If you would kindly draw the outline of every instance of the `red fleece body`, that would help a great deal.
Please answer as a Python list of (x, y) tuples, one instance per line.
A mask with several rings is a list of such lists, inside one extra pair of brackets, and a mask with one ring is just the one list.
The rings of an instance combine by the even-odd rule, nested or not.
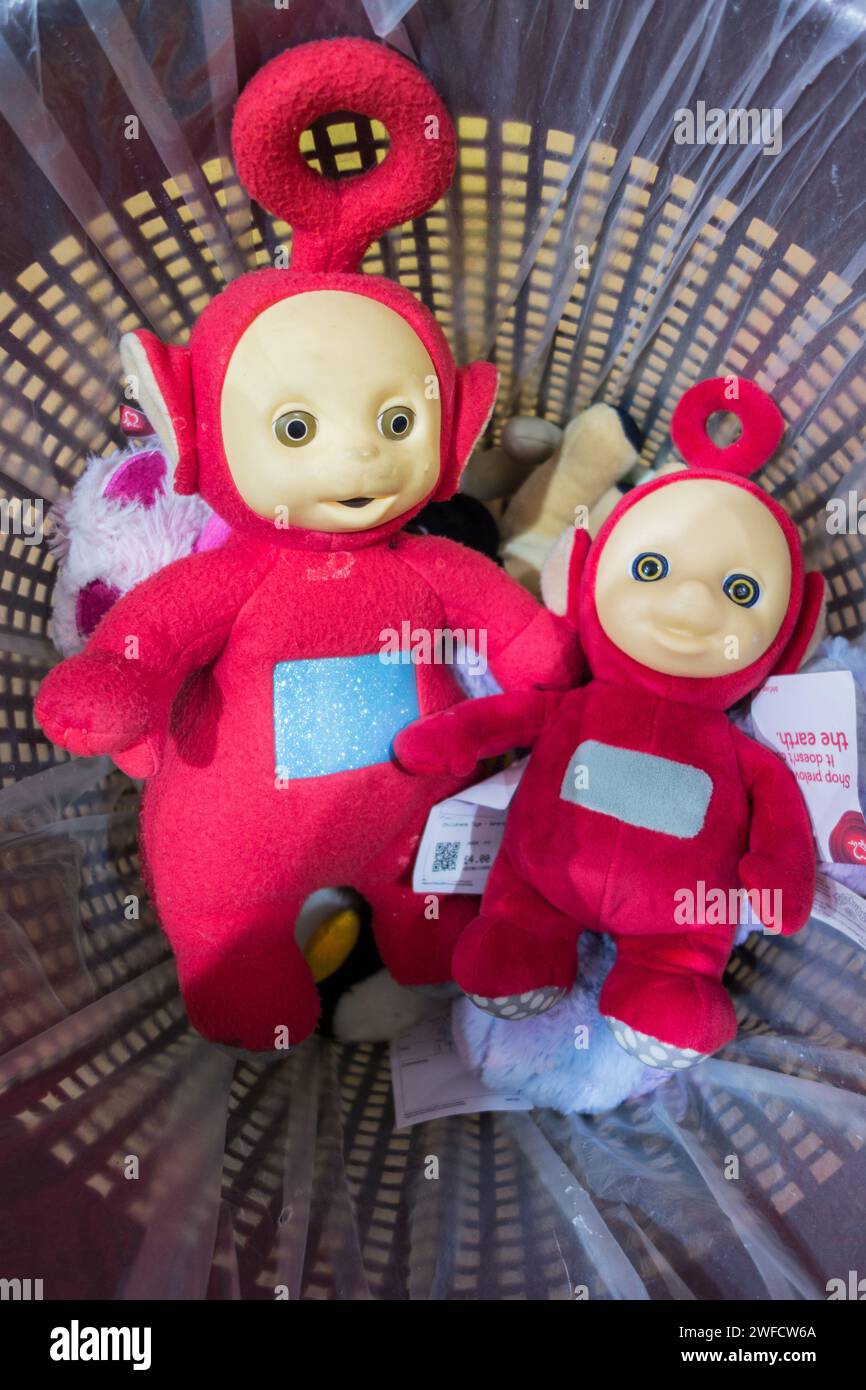
[[(467, 992), (491, 996), (518, 994), (545, 985), (572, 986), (576, 970), (575, 944), (582, 929), (610, 932), (619, 950), (601, 1008), (634, 1028), (677, 1046), (712, 1051), (733, 1034), (733, 1010), (719, 985), (738, 922), (730, 916), (728, 892), (741, 886), (781, 890), (782, 921), (768, 924), (784, 932), (798, 929), (808, 916), (815, 871), (811, 829), (797, 783), (780, 759), (740, 735), (722, 712), (697, 708), (595, 680), (568, 694), (547, 718), (510, 811), (502, 848), (485, 893), (481, 916), (464, 932), (454, 956), (455, 978)], [(567, 800), (560, 794), (574, 754), (587, 740), (618, 749), (628, 749), (700, 771), (712, 781), (712, 792), (700, 831), (686, 839), (659, 829), (641, 827)], [(683, 923), (678, 910), (684, 888), (700, 903), (722, 889), (725, 904), (722, 924)], [(517, 884), (533, 890), (532, 912), (523, 893), (517, 917), (510, 910)], [(513, 697), (512, 712), (533, 702)], [(679, 1011), (670, 996), (685, 993)], [(628, 966), (630, 985), (620, 988)]]
[[(234, 281), (205, 308), (183, 349), (140, 330), (133, 356), (163, 428), (176, 463), (175, 490), (200, 493), (233, 534), (226, 546), (179, 561), (126, 595), (101, 622), (84, 653), (50, 672), (37, 698), (37, 716), (48, 736), (77, 753), (109, 753), (129, 774), (151, 778), (143, 800), (141, 840), (146, 876), (175, 953), (190, 1018), (206, 1037), (254, 1049), (273, 1050), (285, 1029), (293, 1045), (315, 1026), (319, 1005), (313, 979), (293, 936), (296, 914), (310, 892), (329, 886), (355, 887), (369, 900), (381, 955), (398, 981), (409, 984), (445, 982), (456, 937), (472, 912), (471, 901), (452, 897), (432, 920), (411, 888), (412, 859), (430, 807), (461, 783), (451, 775), (411, 778), (390, 760), (390, 740), (414, 714), (442, 710), (463, 697), (447, 666), (433, 663), (390, 672), (377, 663), (392, 631), (428, 634), (461, 628), (504, 686), (569, 685), (578, 673), (574, 627), (546, 612), (490, 561), (452, 542), (407, 536), (401, 529), (426, 500), (450, 498), (496, 400), (497, 372), (488, 362), (458, 368), (433, 314), (400, 285), (354, 272), (372, 238), (428, 209), (448, 189), (457, 145), (447, 112), (420, 70), (385, 46), (349, 39), (300, 46), (275, 58), (248, 84), (235, 111), (233, 143), (240, 176), (269, 211), (293, 224), (291, 270), (263, 269)], [(407, 323), (430, 353), (440, 409), (440, 465), (427, 498), (371, 530), (330, 533), (280, 525), (248, 508), (236, 487), (222, 437), (221, 402), (227, 367), (242, 336), (273, 304), (309, 292), (372, 297)], [(347, 109), (386, 121), (391, 149), (376, 170), (337, 182), (323, 180), (299, 154), (299, 134), (319, 117)]]
[[(473, 913), (472, 899), (443, 899), (436, 921), (424, 916), (425, 899), (410, 889), (414, 852), (431, 805), (466, 781), (447, 774), (418, 780), (389, 761), (330, 775), (279, 781), (275, 777), (274, 668), (279, 662), (380, 653), (383, 630), (484, 629), (492, 672), (514, 687), (542, 679), (564, 686), (576, 677), (574, 635), (566, 622), (551, 616), (490, 561), (448, 540), (399, 535), (388, 542), (342, 553), (268, 547), (246, 540), (175, 563), (127, 595), (107, 614), (83, 655), (62, 664), (45, 680), (37, 713), (47, 734), (78, 752), (111, 751), (126, 770), (152, 776), (142, 802), (141, 841), (147, 881), (178, 961), (180, 979), (191, 1020), (208, 1037), (253, 1048), (272, 1049), (277, 1027), (286, 1026), (293, 1044), (311, 1032), (318, 1014), (318, 995), (291, 928), (307, 895), (324, 886), (354, 886), (372, 904), (375, 935), (392, 975), (406, 985), (450, 980), (450, 960), (458, 934)], [(420, 713), (442, 710), (462, 698), (448, 665), (414, 666)]]
[[(617, 958), (601, 997), (602, 1012), (673, 1046), (711, 1052), (734, 1036), (735, 1016), (721, 981), (737, 926), (738, 888), (757, 890), (754, 905), (768, 905), (771, 929), (787, 934), (800, 928), (809, 917), (815, 873), (811, 825), (796, 781), (781, 759), (740, 734), (721, 710), (705, 709), (627, 685), (596, 679), (562, 697), (538, 692), (509, 694), (464, 706), (404, 731), (394, 744), (398, 757), (409, 768), (468, 767), (474, 756), (496, 754), (517, 743), (536, 745), (509, 812), (502, 847), (485, 890), (481, 914), (460, 937), (453, 960), (454, 977), (467, 993), (499, 998), (550, 986), (571, 987), (576, 975), (576, 943), (583, 930), (608, 931), (617, 941)], [(699, 830), (684, 837), (666, 830), (665, 817), (678, 821), (662, 780), (648, 809), (663, 824), (648, 828), (562, 796), (577, 751), (589, 743), (650, 756), (710, 779), (711, 793)], [(683, 890), (699, 905), (724, 902), (720, 921), (683, 921)], [(634, 818), (647, 815), (636, 788)]]
[[(511, 693), (466, 705), (406, 729), (395, 742), (395, 753), (407, 769), (467, 772), (474, 758), (535, 745), (509, 813), (503, 843), (483, 896), (481, 913), (461, 936), (452, 959), (455, 979), (467, 993), (489, 999), (572, 985), (576, 972), (576, 944), (583, 930), (608, 932), (617, 942), (617, 959), (601, 993), (601, 1012), (670, 1046), (710, 1053), (735, 1036), (735, 1013), (721, 982), (738, 923), (741, 888), (752, 891), (751, 904), (768, 928), (785, 934), (798, 930), (809, 916), (814, 889), (815, 857), (810, 822), (796, 779), (780, 758), (738, 731), (723, 712), (773, 674), (797, 668), (817, 620), (824, 581), (804, 573), (796, 529), (780, 507), (746, 479), (714, 467), (662, 479), (623, 498), (588, 549), (575, 614), (593, 680), (563, 696), (538, 692)], [(792, 573), (789, 605), (774, 641), (758, 661), (729, 675), (710, 679), (663, 675), (626, 656), (604, 633), (595, 607), (595, 583), (603, 546), (626, 512), (655, 489), (688, 486), (702, 477), (747, 490), (772, 512), (788, 542)], [(719, 382), (695, 406), (703, 419), (718, 407)], [(761, 407), (762, 448), (774, 434)]]

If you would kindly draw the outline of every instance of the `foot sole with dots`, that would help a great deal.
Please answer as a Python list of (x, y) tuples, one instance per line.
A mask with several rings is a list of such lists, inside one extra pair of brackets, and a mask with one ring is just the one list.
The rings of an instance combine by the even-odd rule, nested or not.
[(628, 1053), (645, 1065), (662, 1070), (684, 1070), (705, 1061), (710, 1054), (703, 1053), (694, 1049), (678, 1047), (635, 1029), (615, 1018), (607, 1016), (606, 1020), (617, 1043)]
[(537, 1016), (549, 1010), (563, 998), (566, 993), (564, 987), (543, 987), (517, 994), (490, 997), (471, 993), (467, 995), (471, 1002), (483, 1011), (499, 1018), (510, 1021), (519, 1021)]

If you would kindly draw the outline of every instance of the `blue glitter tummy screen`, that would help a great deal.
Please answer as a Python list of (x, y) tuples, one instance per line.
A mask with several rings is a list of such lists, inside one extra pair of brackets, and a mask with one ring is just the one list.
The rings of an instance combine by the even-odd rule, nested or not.
[(353, 656), (279, 662), (274, 669), (273, 687), (276, 776), (285, 780), (327, 775), (389, 761), (391, 744), (397, 732), (419, 716), (415, 666), (383, 663), (378, 653)]

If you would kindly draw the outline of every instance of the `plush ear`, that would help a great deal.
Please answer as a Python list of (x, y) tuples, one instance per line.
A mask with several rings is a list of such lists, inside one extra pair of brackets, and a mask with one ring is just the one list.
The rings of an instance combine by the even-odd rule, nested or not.
[(795, 674), (804, 660), (823, 617), (826, 585), (822, 574), (813, 571), (805, 574), (803, 596), (798, 619), (793, 633), (773, 670), (774, 675)]
[(195, 435), (195, 418), (189, 352), (186, 348), (165, 344), (153, 334), (143, 329), (123, 334), (118, 348), (124, 372), (132, 379), (133, 392), (175, 467), (174, 490), (180, 494), (191, 494), (197, 492), (198, 474)]
[(452, 440), (452, 466), (454, 470), (454, 486), (471, 453), (485, 429), (491, 417), (498, 389), (499, 373), (490, 362), (476, 362), (458, 369), (456, 376), (455, 404)]
[(541, 597), (548, 610), (559, 616), (565, 616), (568, 606), (568, 580), (571, 556), (575, 538), (575, 528), (570, 527), (562, 532), (547, 555), (540, 571), (540, 589)]
[(591, 537), (588, 529), (569, 526), (560, 536), (549, 553), (542, 568), (540, 579), (541, 595), (546, 607), (556, 615), (567, 617), (572, 626), (576, 627), (578, 622), (579, 596), (580, 586), (591, 542)]

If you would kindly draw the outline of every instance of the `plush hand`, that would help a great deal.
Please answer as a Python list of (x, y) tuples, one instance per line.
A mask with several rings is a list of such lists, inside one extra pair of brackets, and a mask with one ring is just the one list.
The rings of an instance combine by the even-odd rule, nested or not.
[(449, 773), (459, 777), (468, 776), (482, 759), (497, 756), (511, 749), (531, 746), (561, 702), (562, 692), (530, 690), (516, 690), (485, 698), (465, 700), (450, 709), (422, 718), (397, 734), (393, 747), (396, 758), (407, 771), (418, 773)]
[[(784, 936), (793, 935), (804, 926), (810, 915), (814, 891), (814, 861), (805, 860), (802, 874), (792, 873), (792, 863), (781, 864), (774, 856), (754, 851), (746, 854), (740, 862), (739, 869), (740, 880), (745, 890), (758, 894), (758, 904), (766, 903), (769, 912), (760, 914), (765, 925), (772, 933)], [(774, 915), (778, 907), (778, 914), (774, 919)]]
[[(477, 740), (471, 736), (465, 720), (457, 717), (456, 710), (447, 710), (417, 720), (399, 732), (394, 740), (393, 749), (396, 759), (406, 771), (417, 774), (451, 774), (455, 776), (468, 776), (478, 764)], [(461, 705), (456, 709), (464, 710), (467, 706)]]
[(147, 679), (137, 663), (112, 653), (86, 651), (56, 666), (42, 682), (35, 704), (36, 719), (49, 739), (78, 755), (108, 755), (131, 776), (148, 777), (158, 769), (167, 720), (167, 710), (163, 711), (156, 689)]

